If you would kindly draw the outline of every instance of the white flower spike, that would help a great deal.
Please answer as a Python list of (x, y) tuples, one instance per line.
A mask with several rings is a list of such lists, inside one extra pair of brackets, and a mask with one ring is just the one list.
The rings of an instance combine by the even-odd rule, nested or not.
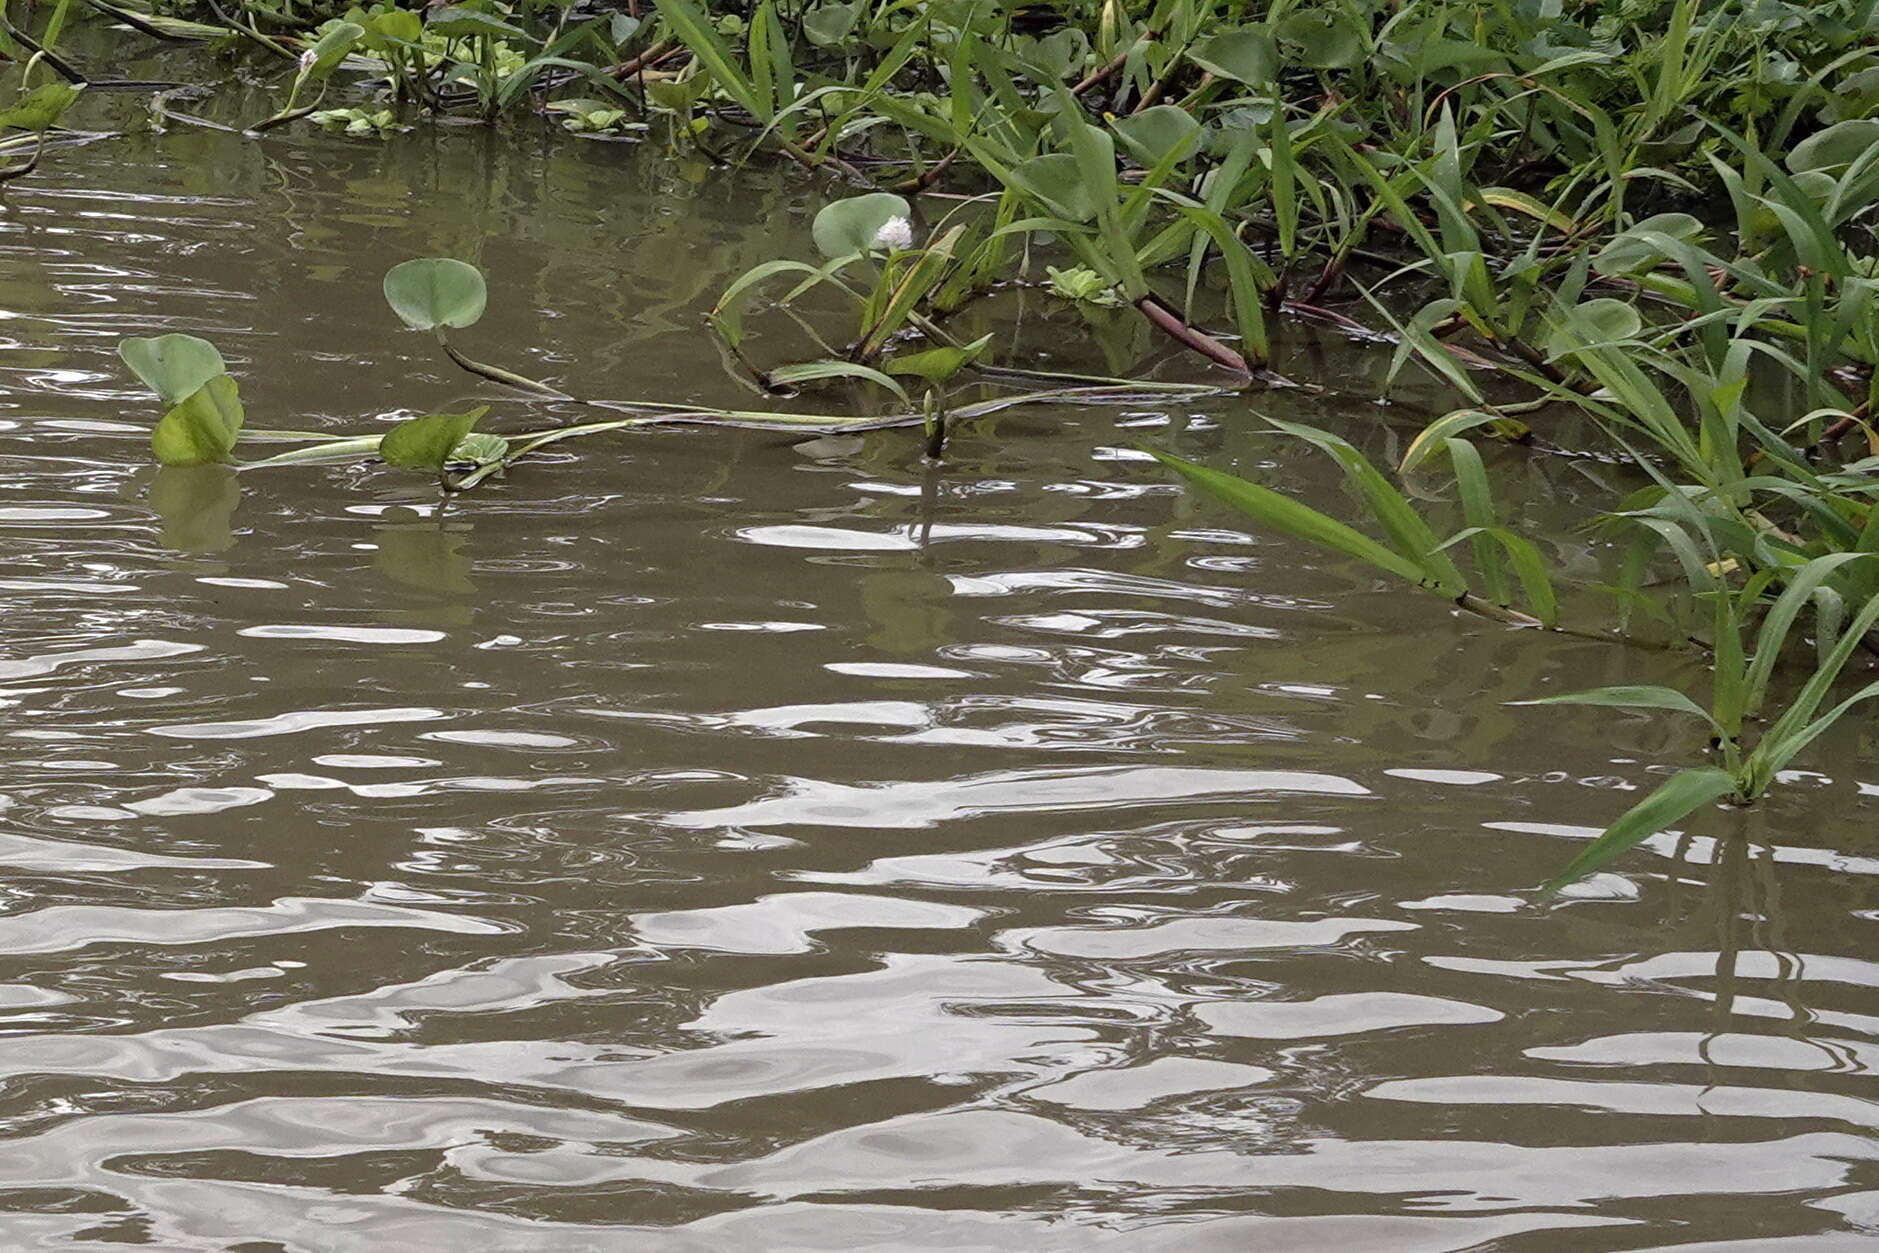
[(875, 247), (890, 250), (911, 248), (913, 241), (912, 225), (907, 217), (896, 216), (887, 220), (878, 231), (873, 241)]

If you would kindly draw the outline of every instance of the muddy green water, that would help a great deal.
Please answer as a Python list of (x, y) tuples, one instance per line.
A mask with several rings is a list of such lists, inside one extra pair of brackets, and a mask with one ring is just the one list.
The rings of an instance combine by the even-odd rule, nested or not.
[[(820, 190), (794, 173), (712, 171), (629, 145), (446, 129), (367, 144), (297, 132), (262, 143), (180, 128), (60, 152), (6, 195), (0, 250), (0, 1248), (143, 1245), (168, 1250), (1550, 1250), (1868, 1248), (1879, 1227), (1879, 964), (1879, 761), (1867, 723), (1851, 724), (1737, 834), (1709, 816), (1548, 905), (1532, 889), (1695, 744), (1662, 719), (1504, 705), (1569, 686), (1682, 678), (1671, 658), (1504, 631), (1453, 615), (1182, 495), (1134, 447), (1149, 440), (1342, 506), (1321, 462), (1256, 435), (1253, 406), (1330, 425), (1385, 456), (1417, 415), (1367, 403), (1388, 353), (1292, 329), (1282, 368), (1338, 390), (1195, 405), (1015, 412), (961, 431), (943, 469), (924, 468), (908, 433), (806, 441), (698, 430), (623, 437), (533, 466), (440, 512), (423, 480), (373, 467), (157, 474), (143, 464), (149, 408), (112, 354), (119, 337), (178, 329), (212, 337), (230, 358), (256, 423), (340, 429), (480, 398), (506, 430), (556, 416), (456, 373), (382, 306), (380, 275), (406, 257), (453, 252), (486, 266), (497, 297), (465, 348), (596, 395), (750, 404), (699, 331), (700, 314), (735, 273), (773, 254), (803, 255)], [(1032, 298), (1004, 296), (979, 315), (1062, 364), (1122, 367), (1149, 345)], [(1498, 463), (1559, 560), (1595, 572), (1563, 522), (1607, 495), (1600, 469), (1518, 453)], [(755, 350), (782, 355), (806, 337), (767, 317)], [(84, 125), (135, 118), (123, 100), (88, 105)]]

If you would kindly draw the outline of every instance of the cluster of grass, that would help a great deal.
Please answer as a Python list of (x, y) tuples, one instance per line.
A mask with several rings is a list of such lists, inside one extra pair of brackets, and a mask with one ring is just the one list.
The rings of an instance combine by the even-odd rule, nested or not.
[[(1257, 522), (1354, 558), (1469, 611), (1521, 627), (1560, 628), (1562, 595), (1538, 548), (1505, 525), (1478, 441), (1535, 438), (1575, 415), (1636, 468), (1637, 490), (1596, 519), (1624, 556), (1608, 587), (1622, 626), (1655, 618), (1712, 660), (1708, 690), (1606, 689), (1571, 699), (1661, 710), (1703, 722), (1716, 760), (1669, 779), (1569, 869), (1576, 875), (1717, 799), (1750, 804), (1796, 754), (1878, 686), (1841, 689), (1879, 623), (1879, 436), (1871, 422), (1879, 333), (1873, 205), (1879, 180), (1879, 0), (1073, 0), (1019, 5), (983, 0), (774, 0), (705, 7), (697, 0), (480, 0), (419, 8), (234, 0), (56, 0), (48, 38), (9, 28), (24, 58), (82, 80), (47, 49), (74, 5), (158, 38), (235, 41), (283, 59), (283, 105), (256, 130), (312, 115), (336, 77), (366, 108), (322, 113), (366, 137), (434, 112), (550, 117), (575, 133), (695, 148), (723, 161), (788, 160), (826, 180), (832, 202), (816, 223), (819, 258), (779, 257), (736, 280), (710, 318), (730, 355), (773, 392), (861, 380), (918, 408), (932, 454), (943, 445), (950, 379), (1038, 377), (987, 340), (961, 343), (946, 328), (960, 306), (1051, 261), (1050, 287), (1064, 297), (1126, 305), (1227, 386), (1267, 385), (1270, 327), (1292, 316), (1392, 340), (1394, 368), (1428, 372), (1455, 396), (1388, 473), (1328, 432), (1273, 422), (1275, 436), (1307, 440), (1338, 460), (1355, 489), (1357, 527), (1261, 485), (1165, 455), (1171, 468)], [(814, 287), (853, 300), (854, 332), (816, 361), (761, 366), (746, 355), (744, 313), (760, 290), (780, 309)], [(1462, 527), (1449, 534), (1397, 481), (1448, 474)], [(1231, 329), (1203, 330), (1188, 314), (1203, 286), (1225, 290)], [(1123, 380), (1049, 377), (1093, 396)]]

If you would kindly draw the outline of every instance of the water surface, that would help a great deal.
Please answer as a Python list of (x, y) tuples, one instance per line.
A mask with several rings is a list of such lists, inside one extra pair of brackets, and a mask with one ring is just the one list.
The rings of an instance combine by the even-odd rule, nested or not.
[[(1709, 816), (1548, 904), (1533, 889), (1698, 744), (1659, 718), (1505, 705), (1571, 686), (1689, 679), (1675, 657), (1508, 631), (1452, 614), (1183, 495), (1138, 450), (1153, 442), (1345, 508), (1324, 464), (1257, 433), (1256, 409), (1330, 425), (1387, 458), (1419, 413), (1370, 403), (1389, 352), (1290, 327), (1281, 368), (1326, 389), (1184, 405), (1013, 411), (959, 432), (944, 468), (923, 467), (906, 432), (808, 441), (703, 429), (626, 436), (542, 461), (443, 509), (423, 479), (367, 465), (251, 474), (145, 467), (150, 408), (112, 355), (120, 337), (181, 329), (219, 343), (259, 424), (346, 430), (474, 400), (510, 431), (560, 416), (460, 375), (383, 308), (379, 277), (404, 258), (450, 252), (486, 268), (496, 297), (465, 349), (595, 395), (749, 406), (699, 325), (727, 281), (771, 255), (809, 255), (807, 219), (828, 191), (790, 171), (731, 171), (542, 131), (424, 130), (377, 145), (296, 132), (258, 143), (185, 126), (54, 153), (0, 215), (0, 590), (0, 805), (0, 1242), (17, 1249), (123, 1244), (194, 1250), (1035, 1249), (1856, 1249), (1879, 1233), (1876, 762), (1869, 722), (1851, 723), (1736, 833)], [(1183, 373), (1128, 326), (1008, 292), (971, 314), (1060, 365)], [(1496, 466), (1555, 557), (1590, 578), (1597, 565), (1567, 522), (1610, 497), (1609, 470), (1515, 451)], [(753, 351), (778, 360), (809, 342), (788, 320), (759, 315)], [(88, 102), (84, 125), (135, 122), (136, 100)]]

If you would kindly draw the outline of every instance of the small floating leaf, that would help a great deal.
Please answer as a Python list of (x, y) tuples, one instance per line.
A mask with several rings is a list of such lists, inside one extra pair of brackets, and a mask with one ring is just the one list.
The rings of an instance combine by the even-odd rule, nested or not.
[(443, 327), (463, 328), (475, 324), (485, 312), (488, 292), (483, 276), (476, 267), (452, 258), (428, 258), (402, 262), (385, 274), (384, 293), (393, 310), (411, 329), (434, 330)]
[(451, 451), (448, 460), (449, 465), (465, 464), (477, 467), (487, 466), (500, 461), (508, 455), (511, 444), (509, 439), (492, 433), (472, 432), (461, 439)]
[(55, 124), (77, 99), (81, 89), (65, 82), (53, 82), (44, 84), (19, 97), (12, 106), (0, 111), (0, 127), (10, 127), (35, 132), (43, 132)]
[(153, 452), (160, 463), (171, 467), (229, 462), (244, 415), (235, 380), (226, 374), (218, 374), (166, 414), (157, 424), (152, 435)]
[(121, 342), (118, 351), (121, 358), (166, 405), (173, 406), (190, 397), (212, 379), (226, 372), (225, 364), (218, 350), (208, 341), (185, 334), (168, 334), (153, 338), (130, 338)]
[(379, 446), (380, 459), (391, 465), (439, 473), (452, 458), (453, 452), (488, 411), (487, 405), (465, 413), (426, 415), (401, 422), (385, 435)]
[(812, 234), (817, 248), (828, 258), (848, 257), (875, 248), (884, 227), (896, 219), (910, 219), (911, 207), (903, 197), (882, 191), (832, 202), (819, 211), (813, 223)]

